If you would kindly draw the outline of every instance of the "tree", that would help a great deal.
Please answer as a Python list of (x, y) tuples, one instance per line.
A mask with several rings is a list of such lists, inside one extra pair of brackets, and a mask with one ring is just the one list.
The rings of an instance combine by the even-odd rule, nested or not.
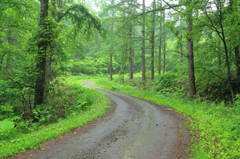
[(187, 10), (189, 11), (187, 17), (187, 29), (188, 33), (187, 38), (188, 58), (188, 71), (189, 89), (189, 95), (191, 99), (193, 98), (196, 93), (195, 79), (194, 68), (194, 58), (193, 41), (192, 29), (193, 25), (192, 8), (192, 0), (190, 0), (188, 1)]
[(40, 3), (40, 17), (39, 24), (40, 32), (39, 37), (40, 39), (37, 45), (38, 47), (37, 61), (36, 70), (38, 74), (37, 77), (38, 75), (35, 86), (34, 104), (34, 108), (36, 108), (37, 105), (41, 105), (42, 104), (44, 100), (45, 84), (45, 78), (46, 64), (46, 60), (48, 44), (49, 35), (46, 33), (49, 26), (47, 19), (48, 17), (49, 5), (48, 7), (49, 0), (41, 0)]
[[(155, 70), (154, 66), (154, 62), (155, 58), (154, 60), (155, 48), (155, 14), (153, 11), (152, 18), (152, 26), (151, 41), (151, 80), (154, 80), (154, 68)], [(156, 4), (155, 0), (153, 2), (153, 9), (155, 9), (156, 5)]]
[[(163, 10), (161, 10), (160, 13), (160, 24), (159, 22), (160, 26), (160, 32), (159, 37), (160, 35), (159, 40), (159, 49), (158, 53), (159, 51), (158, 56), (158, 73), (160, 76), (162, 68), (162, 66), (161, 68), (162, 64), (162, 45), (163, 47), (162, 42), (163, 37), (162, 39), (163, 35), (163, 20), (162, 22), (163, 18)], [(162, 2), (161, 0), (160, 7), (162, 7)]]
[(143, 14), (142, 21), (142, 81), (144, 82), (146, 81), (146, 77), (145, 72), (146, 72), (145, 61), (145, 14), (144, 16), (145, 10), (145, 0), (143, 0), (142, 3), (143, 3), (142, 6), (143, 4), (142, 9)]
[[(228, 6), (226, 6), (227, 2), (226, 1), (214, 0), (212, 4), (207, 1), (203, 1), (203, 6), (199, 7), (199, 8), (203, 13), (205, 15), (200, 15), (198, 19), (198, 20), (202, 24), (217, 36), (221, 42), (222, 45), (221, 45), (223, 52), (221, 50), (217, 55), (220, 63), (221, 57), (220, 59), (222, 52), (225, 59), (226, 75), (227, 84), (231, 95), (232, 99), (234, 99), (234, 94), (239, 90), (234, 90), (233, 86), (232, 85), (232, 81), (233, 79), (231, 71), (231, 62), (232, 57), (231, 52), (235, 53), (235, 62), (237, 69), (236, 73), (237, 72), (238, 72), (238, 64), (239, 60), (238, 49), (235, 48), (237, 48), (239, 44), (239, 40), (234, 38), (230, 38), (228, 37), (233, 37), (232, 34), (237, 31), (239, 27), (237, 26), (239, 25), (235, 18), (236, 18), (238, 14), (236, 14), (238, 9), (233, 11), (231, 8), (232, 8), (232, 1), (229, 1)], [(230, 15), (235, 15), (234, 17)], [(238, 73), (236, 74), (238, 77)], [(231, 32), (228, 31), (230, 30)]]
[[(130, 22), (129, 27), (129, 36), (130, 40), (129, 55), (129, 78), (132, 79), (133, 79), (133, 75), (134, 63), (134, 51), (133, 47), (134, 41), (134, 35), (133, 31), (134, 33), (133, 29), (134, 25), (133, 22)], [(135, 0), (131, 0), (130, 9), (130, 13), (129, 11), (130, 15), (131, 15), (135, 9), (133, 9), (134, 5), (133, 7), (133, 1)]]
[[(46, 72), (48, 67), (46, 67), (46, 62), (48, 54), (47, 49), (52, 46), (53, 42), (53, 38), (57, 38), (58, 35), (55, 35), (53, 26), (55, 22), (51, 20), (48, 14), (49, 12), (49, 1), (47, 0), (41, 0), (40, 3), (40, 16), (39, 27), (40, 29), (38, 38), (40, 39), (37, 44), (38, 48), (38, 53), (36, 58), (37, 64), (36, 69), (38, 76), (35, 86), (34, 107), (43, 104), (44, 100), (44, 95), (46, 87)], [(97, 18), (96, 18), (88, 12), (88, 11), (83, 5), (75, 4), (69, 7), (68, 6), (64, 7), (64, 2), (59, 2), (59, 6), (63, 8), (63, 11), (62, 11), (57, 14), (56, 21), (57, 23), (64, 19), (64, 18), (68, 18), (69, 21), (70, 19), (72, 24), (75, 28), (75, 35), (79, 32), (85, 32), (86, 38), (89, 38), (92, 33), (92, 29), (97, 29), (100, 33), (104, 30), (103, 29)], [(52, 14), (56, 16), (56, 13)], [(54, 6), (56, 7), (55, 3)]]
[[(164, 24), (163, 27), (163, 34), (162, 32), (163, 36), (162, 34), (163, 38), (163, 73), (167, 72), (166, 71), (166, 46), (167, 48), (166, 43), (166, 30), (164, 26)], [(163, 10), (162, 14), (163, 12), (163, 24), (165, 23), (165, 17), (166, 19), (165, 10)]]

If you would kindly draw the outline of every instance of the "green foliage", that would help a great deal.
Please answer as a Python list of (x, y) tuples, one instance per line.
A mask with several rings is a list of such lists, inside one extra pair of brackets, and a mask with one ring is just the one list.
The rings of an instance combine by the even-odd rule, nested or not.
[(104, 36), (105, 34), (104, 28), (102, 26), (98, 18), (91, 14), (85, 6), (81, 4), (72, 4), (71, 6), (65, 5), (62, 11), (63, 12), (60, 12), (58, 17), (56, 21), (59, 22), (63, 19), (67, 19), (67, 21), (71, 21), (73, 28), (72, 27), (73, 30), (72, 34), (75, 38), (77, 34), (81, 33), (81, 35), (85, 35), (85, 38), (89, 39), (93, 34), (93, 31), (96, 30), (102, 35)]
[(94, 58), (88, 57), (85, 59), (80, 61), (76, 61), (72, 60), (68, 67), (70, 71), (73, 75), (88, 74), (86, 75), (97, 74), (107, 73), (107, 64), (106, 60), (105, 60), (101, 58), (96, 59)]
[[(59, 118), (65, 118), (72, 114), (78, 113), (82, 111), (86, 111), (94, 102), (94, 98), (92, 96), (92, 90), (89, 90), (82, 87), (77, 83), (73, 84), (69, 84), (61, 82), (59, 82), (56, 80), (51, 83), (55, 86), (50, 88), (48, 91), (48, 95), (44, 104), (36, 106), (36, 108), (33, 108), (33, 97), (34, 93), (32, 89), (25, 87), (21, 85), (21, 81), (10, 80), (8, 81), (1, 81), (1, 89), (0, 91), (1, 95), (0, 102), (1, 100), (0, 111), (0, 121), (6, 119), (10, 119), (15, 122), (15, 130), (21, 133), (27, 133), (32, 131), (38, 127), (44, 124), (50, 124), (58, 121)], [(10, 137), (6, 135), (0, 137), (4, 139)], [(64, 77), (60, 79), (64, 81)], [(12, 89), (13, 85), (16, 89)]]
[[(2, 124), (3, 121), (0, 122), (0, 125), (8, 125), (3, 127), (8, 133), (1, 133), (0, 138), (0, 158), (3, 158), (12, 155), (16, 153), (24, 152), (28, 149), (34, 149), (38, 148), (40, 143), (53, 139), (78, 127), (82, 126), (104, 114), (106, 109), (110, 107), (110, 100), (106, 96), (99, 92), (94, 90), (90, 90), (79, 85), (82, 80), (83, 82), (82, 78), (76, 77), (71, 77), (65, 81), (65, 85), (62, 85), (61, 90), (57, 89), (52, 92), (52, 96), (58, 96), (51, 100), (56, 104), (61, 104), (59, 105), (42, 105), (37, 107), (33, 112), (36, 117), (39, 117), (39, 123), (33, 123), (30, 121), (25, 121), (18, 117), (12, 118)], [(57, 112), (53, 109), (57, 109), (66, 116), (56, 119)], [(13, 129), (13, 123), (16, 125)], [(43, 124), (49, 124), (47, 125), (41, 125)], [(66, 114), (68, 111), (68, 115)], [(11, 122), (14, 120), (15, 122)], [(55, 123), (51, 122), (55, 121)]]
[(2, 120), (4, 121), (0, 121), (0, 133), (4, 133), (13, 128), (14, 126), (14, 122), (12, 122), (8, 120)]
[(169, 72), (167, 72), (161, 75), (156, 78), (155, 86), (155, 90), (158, 92), (173, 91), (174, 91), (174, 87), (176, 87), (177, 83), (177, 75), (175, 73)]

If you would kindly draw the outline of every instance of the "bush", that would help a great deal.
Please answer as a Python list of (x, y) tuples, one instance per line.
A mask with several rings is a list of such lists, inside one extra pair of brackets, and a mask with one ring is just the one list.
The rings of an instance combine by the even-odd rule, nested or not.
[[(76, 114), (80, 112), (88, 109), (94, 102), (92, 90), (82, 87), (79, 83), (63, 82), (66, 81), (62, 78), (58, 78), (50, 84), (53, 86), (47, 88), (49, 89), (46, 92), (45, 102), (41, 105), (36, 106), (36, 108), (33, 107), (34, 91), (33, 89), (27, 88), (11, 80), (7, 81), (0, 81), (0, 134), (3, 130), (8, 132), (0, 136), (0, 139), (6, 139), (21, 133), (28, 133), (35, 130), (41, 126), (57, 122), (61, 118), (67, 118), (72, 114)], [(12, 124), (9, 123), (14, 123), (14, 128), (12, 128)], [(8, 118), (8, 121), (4, 120)], [(11, 127), (7, 127), (8, 124)]]
[(170, 72), (167, 72), (161, 75), (156, 78), (155, 86), (155, 90), (158, 92), (163, 92), (173, 90), (176, 88), (177, 84), (177, 77), (174, 73)]

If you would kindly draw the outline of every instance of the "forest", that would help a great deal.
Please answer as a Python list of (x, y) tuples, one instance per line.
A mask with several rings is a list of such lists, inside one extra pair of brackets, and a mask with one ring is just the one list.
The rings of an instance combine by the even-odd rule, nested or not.
[[(207, 135), (205, 139), (216, 144), (213, 149), (208, 142), (198, 145), (195, 150), (201, 147), (199, 158), (238, 158), (240, 147), (239, 143), (240, 131), (240, 0), (234, 0), (85, 0), (0, 0), (0, 7), (0, 144), (0, 148), (11, 140), (13, 144), (24, 135), (35, 131), (45, 126), (56, 123), (80, 113), (86, 113), (95, 102), (100, 94), (79, 85), (80, 81), (88, 79), (100, 79), (99, 85), (113, 90), (122, 91), (128, 94), (130, 89), (146, 93), (145, 97), (157, 94), (156, 100), (164, 99), (191, 102), (197, 105), (189, 114), (179, 108), (175, 108), (181, 113), (196, 118), (196, 122), (203, 119), (208, 121), (207, 115), (217, 115), (208, 120), (214, 120), (220, 115), (225, 119), (214, 124), (223, 126), (217, 129), (210, 140)], [(42, 141), (38, 141), (35, 145), (7, 150), (0, 157), (4, 157), (33, 148)], [(207, 134), (198, 133), (208, 128), (196, 123), (191, 127), (200, 131), (195, 131), (198, 137), (195, 142), (201, 143), (199, 138)], [(224, 130), (228, 131), (217, 138), (216, 132)], [(200, 108), (196, 103), (205, 103), (204, 109)], [(205, 111), (204, 118), (198, 114), (190, 114)], [(191, 104), (185, 104), (190, 110)], [(173, 105), (171, 103), (163, 103), (159, 104)], [(209, 149), (214, 151), (206, 153)], [(104, 105), (104, 110), (108, 106)], [(223, 144), (219, 143), (223, 139)]]

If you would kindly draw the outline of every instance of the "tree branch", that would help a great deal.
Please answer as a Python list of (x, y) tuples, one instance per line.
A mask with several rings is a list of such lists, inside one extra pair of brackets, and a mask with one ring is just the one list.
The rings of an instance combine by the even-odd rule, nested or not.
[(183, 55), (183, 56), (188, 58), (189, 56), (188, 55), (176, 50), (172, 50), (172, 51), (181, 55)]
[[(163, 0), (164, 2), (165, 3), (172, 9), (180, 13), (181, 13), (179, 10), (175, 9), (176, 6), (179, 7), (179, 5), (178, 5), (173, 6), (169, 4), (169, 3), (164, 0)], [(183, 5), (180, 5), (180, 7), (181, 6)]]
[(84, 7), (81, 5), (76, 5), (72, 7), (67, 9), (65, 13), (59, 13), (59, 18), (58, 16), (57, 22), (59, 22), (62, 18), (68, 14), (69, 14), (70, 11), (74, 9), (80, 7)]

